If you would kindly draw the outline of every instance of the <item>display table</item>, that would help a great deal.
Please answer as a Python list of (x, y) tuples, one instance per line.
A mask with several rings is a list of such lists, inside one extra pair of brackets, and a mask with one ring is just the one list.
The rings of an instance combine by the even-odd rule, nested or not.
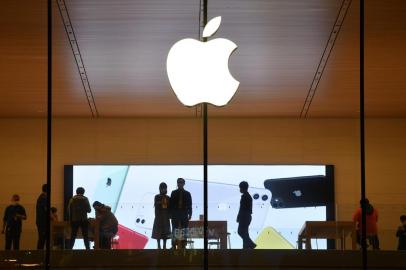
[[(70, 222), (66, 221), (51, 221), (51, 246), (53, 246), (57, 239), (61, 239), (62, 249), (69, 248), (71, 233), (71, 229)], [(94, 241), (94, 249), (100, 249), (99, 238), (99, 222), (95, 219), (89, 219), (89, 226), (88, 233), (89, 241)], [(83, 239), (82, 233), (79, 228), (76, 239)], [(67, 243), (68, 247), (64, 244)]]
[(311, 249), (311, 238), (340, 239), (341, 249), (344, 250), (345, 248), (345, 237), (350, 236), (352, 240), (352, 250), (356, 250), (356, 227), (355, 222), (351, 221), (306, 221), (299, 233), (298, 238), (298, 248), (301, 249), (304, 241), (306, 249)]
[[(227, 249), (227, 221), (208, 221), (208, 239), (218, 239), (220, 242), (220, 249)], [(192, 238), (202, 238), (205, 236), (203, 235), (204, 229), (204, 221), (202, 220), (193, 220), (189, 221), (189, 237)]]

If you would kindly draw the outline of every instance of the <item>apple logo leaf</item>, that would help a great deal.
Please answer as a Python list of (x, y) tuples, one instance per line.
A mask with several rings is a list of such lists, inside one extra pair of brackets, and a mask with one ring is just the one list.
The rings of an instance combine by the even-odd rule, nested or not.
[(203, 38), (207, 38), (215, 34), (215, 33), (218, 29), (221, 23), (221, 16), (217, 16), (209, 21), (204, 28), (202, 36)]

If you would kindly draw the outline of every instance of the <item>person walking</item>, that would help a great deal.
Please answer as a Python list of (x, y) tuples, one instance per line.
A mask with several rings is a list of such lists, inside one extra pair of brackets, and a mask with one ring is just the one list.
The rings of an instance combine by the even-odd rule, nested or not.
[(238, 235), (242, 238), (243, 242), (243, 249), (253, 249), (257, 246), (251, 239), (249, 235), (249, 226), (251, 222), (252, 216), (252, 198), (248, 191), (249, 184), (245, 181), (241, 181), (239, 185), (240, 191), (242, 194), (240, 201), (240, 206), (239, 211), (237, 216), (238, 230)]

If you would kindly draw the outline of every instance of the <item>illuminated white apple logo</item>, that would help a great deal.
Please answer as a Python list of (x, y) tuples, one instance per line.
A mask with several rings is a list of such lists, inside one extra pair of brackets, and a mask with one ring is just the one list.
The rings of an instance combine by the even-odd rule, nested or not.
[[(167, 61), (167, 72), (171, 86), (179, 100), (186, 106), (193, 106), (200, 103), (206, 102), (218, 106), (224, 106), (230, 101), (239, 86), (239, 82), (233, 78), (228, 69), (228, 61), (230, 56), (238, 46), (230, 40), (220, 38), (205, 42), (201, 42), (192, 38), (187, 38), (179, 41), (173, 45), (168, 54)], [(215, 17), (204, 28), (202, 37), (206, 38), (211, 36), (216, 32), (220, 25), (221, 21), (221, 17)]]

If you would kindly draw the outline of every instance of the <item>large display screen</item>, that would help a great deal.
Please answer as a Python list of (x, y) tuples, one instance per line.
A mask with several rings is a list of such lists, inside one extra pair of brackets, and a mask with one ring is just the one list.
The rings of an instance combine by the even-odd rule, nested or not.
[[(249, 234), (259, 249), (297, 249), (298, 234), (305, 221), (321, 221), (334, 219), (334, 196), (333, 167), (324, 165), (208, 165), (208, 221), (226, 221), (229, 234), (229, 248), (242, 248), (242, 241), (237, 232), (238, 224), (236, 220), (241, 196), (238, 185), (242, 180), (249, 183), (249, 192), (253, 199), (253, 211)], [(83, 187), (91, 204), (96, 200), (110, 206), (119, 222), (119, 231), (114, 242), (116, 248), (129, 249), (155, 249), (157, 245), (155, 240), (151, 238), (154, 216), (154, 196), (159, 193), (159, 184), (164, 181), (168, 187), (168, 196), (176, 187), (177, 178), (182, 177), (186, 180), (185, 189), (192, 194), (193, 208), (192, 220), (198, 220), (203, 213), (203, 165), (66, 165), (65, 170), (65, 203), (73, 195), (77, 187)], [(324, 239), (312, 242), (314, 248), (324, 249), (328, 246)], [(204, 242), (200, 239), (195, 239), (194, 248), (202, 248)], [(93, 209), (89, 216), (94, 217)], [(75, 241), (79, 245), (81, 241)]]

